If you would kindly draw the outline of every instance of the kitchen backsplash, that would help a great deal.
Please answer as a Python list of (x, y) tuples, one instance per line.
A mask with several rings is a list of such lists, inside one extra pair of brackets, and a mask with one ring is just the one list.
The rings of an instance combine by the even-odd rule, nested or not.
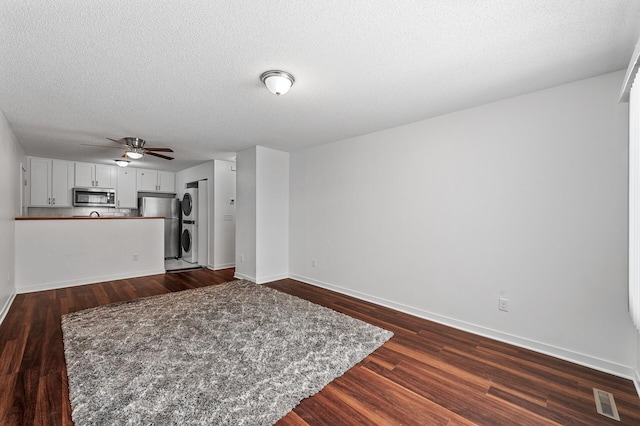
[(28, 216), (33, 217), (43, 217), (41, 216), (58, 217), (89, 216), (91, 212), (95, 211), (99, 213), (101, 217), (128, 216), (138, 216), (138, 210), (136, 209), (115, 208), (97, 207), (78, 207), (60, 208), (38, 207), (30, 207), (28, 210)]

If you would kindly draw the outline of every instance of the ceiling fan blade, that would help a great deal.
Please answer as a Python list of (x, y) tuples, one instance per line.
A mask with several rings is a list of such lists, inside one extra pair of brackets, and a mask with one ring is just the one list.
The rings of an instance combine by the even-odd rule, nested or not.
[(147, 151), (165, 152), (175, 152), (170, 148), (149, 148), (145, 147), (144, 149)]
[(121, 139), (122, 140), (116, 140), (111, 138), (107, 138), (107, 139), (122, 145), (127, 145), (127, 143)]
[(103, 148), (123, 149), (123, 147), (109, 146), (104, 145), (86, 144), (82, 143), (79, 145), (88, 146)]
[(154, 156), (168, 160), (172, 160), (174, 158), (172, 157), (171, 157), (159, 154), (152, 152), (146, 152), (146, 154)]

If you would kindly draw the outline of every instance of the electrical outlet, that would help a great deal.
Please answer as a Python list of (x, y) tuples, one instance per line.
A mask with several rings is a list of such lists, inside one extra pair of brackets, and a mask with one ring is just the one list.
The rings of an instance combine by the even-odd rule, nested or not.
[(137, 254), (133, 254), (132, 256), (132, 260), (134, 261), (138, 261), (139, 259), (139, 255)]
[(312, 267), (317, 267), (317, 261), (314, 257), (311, 261)]
[(240, 262), (244, 262), (245, 260), (244, 255), (240, 255)]
[(499, 298), (499, 305), (498, 309), (501, 311), (508, 312), (509, 310), (509, 305), (508, 307), (509, 301), (509, 300), (505, 298)]

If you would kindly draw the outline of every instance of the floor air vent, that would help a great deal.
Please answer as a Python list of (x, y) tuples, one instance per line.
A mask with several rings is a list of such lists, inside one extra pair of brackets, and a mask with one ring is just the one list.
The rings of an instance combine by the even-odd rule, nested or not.
[(593, 390), (597, 412), (602, 415), (615, 420), (620, 421), (620, 418), (616, 407), (614, 398), (612, 394), (595, 388)]

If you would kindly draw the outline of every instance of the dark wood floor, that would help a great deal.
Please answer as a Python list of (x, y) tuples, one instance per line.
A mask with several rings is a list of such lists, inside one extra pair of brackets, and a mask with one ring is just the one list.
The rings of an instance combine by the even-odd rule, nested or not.
[[(292, 280), (280, 280), (267, 286), (317, 303), (395, 332), (391, 340), (313, 397), (306, 399), (277, 424), (282, 425), (395, 424), (416, 425), (539, 425), (556, 424), (573, 425), (640, 424), (640, 400), (630, 381), (447, 327)], [(232, 281), (233, 269), (213, 272), (205, 270), (152, 276), (21, 295), (17, 296), (0, 330), (0, 425), (71, 425), (71, 420), (60, 321), (61, 315), (94, 306)], [(592, 391), (594, 387), (613, 393), (621, 416), (621, 423), (596, 414)]]

